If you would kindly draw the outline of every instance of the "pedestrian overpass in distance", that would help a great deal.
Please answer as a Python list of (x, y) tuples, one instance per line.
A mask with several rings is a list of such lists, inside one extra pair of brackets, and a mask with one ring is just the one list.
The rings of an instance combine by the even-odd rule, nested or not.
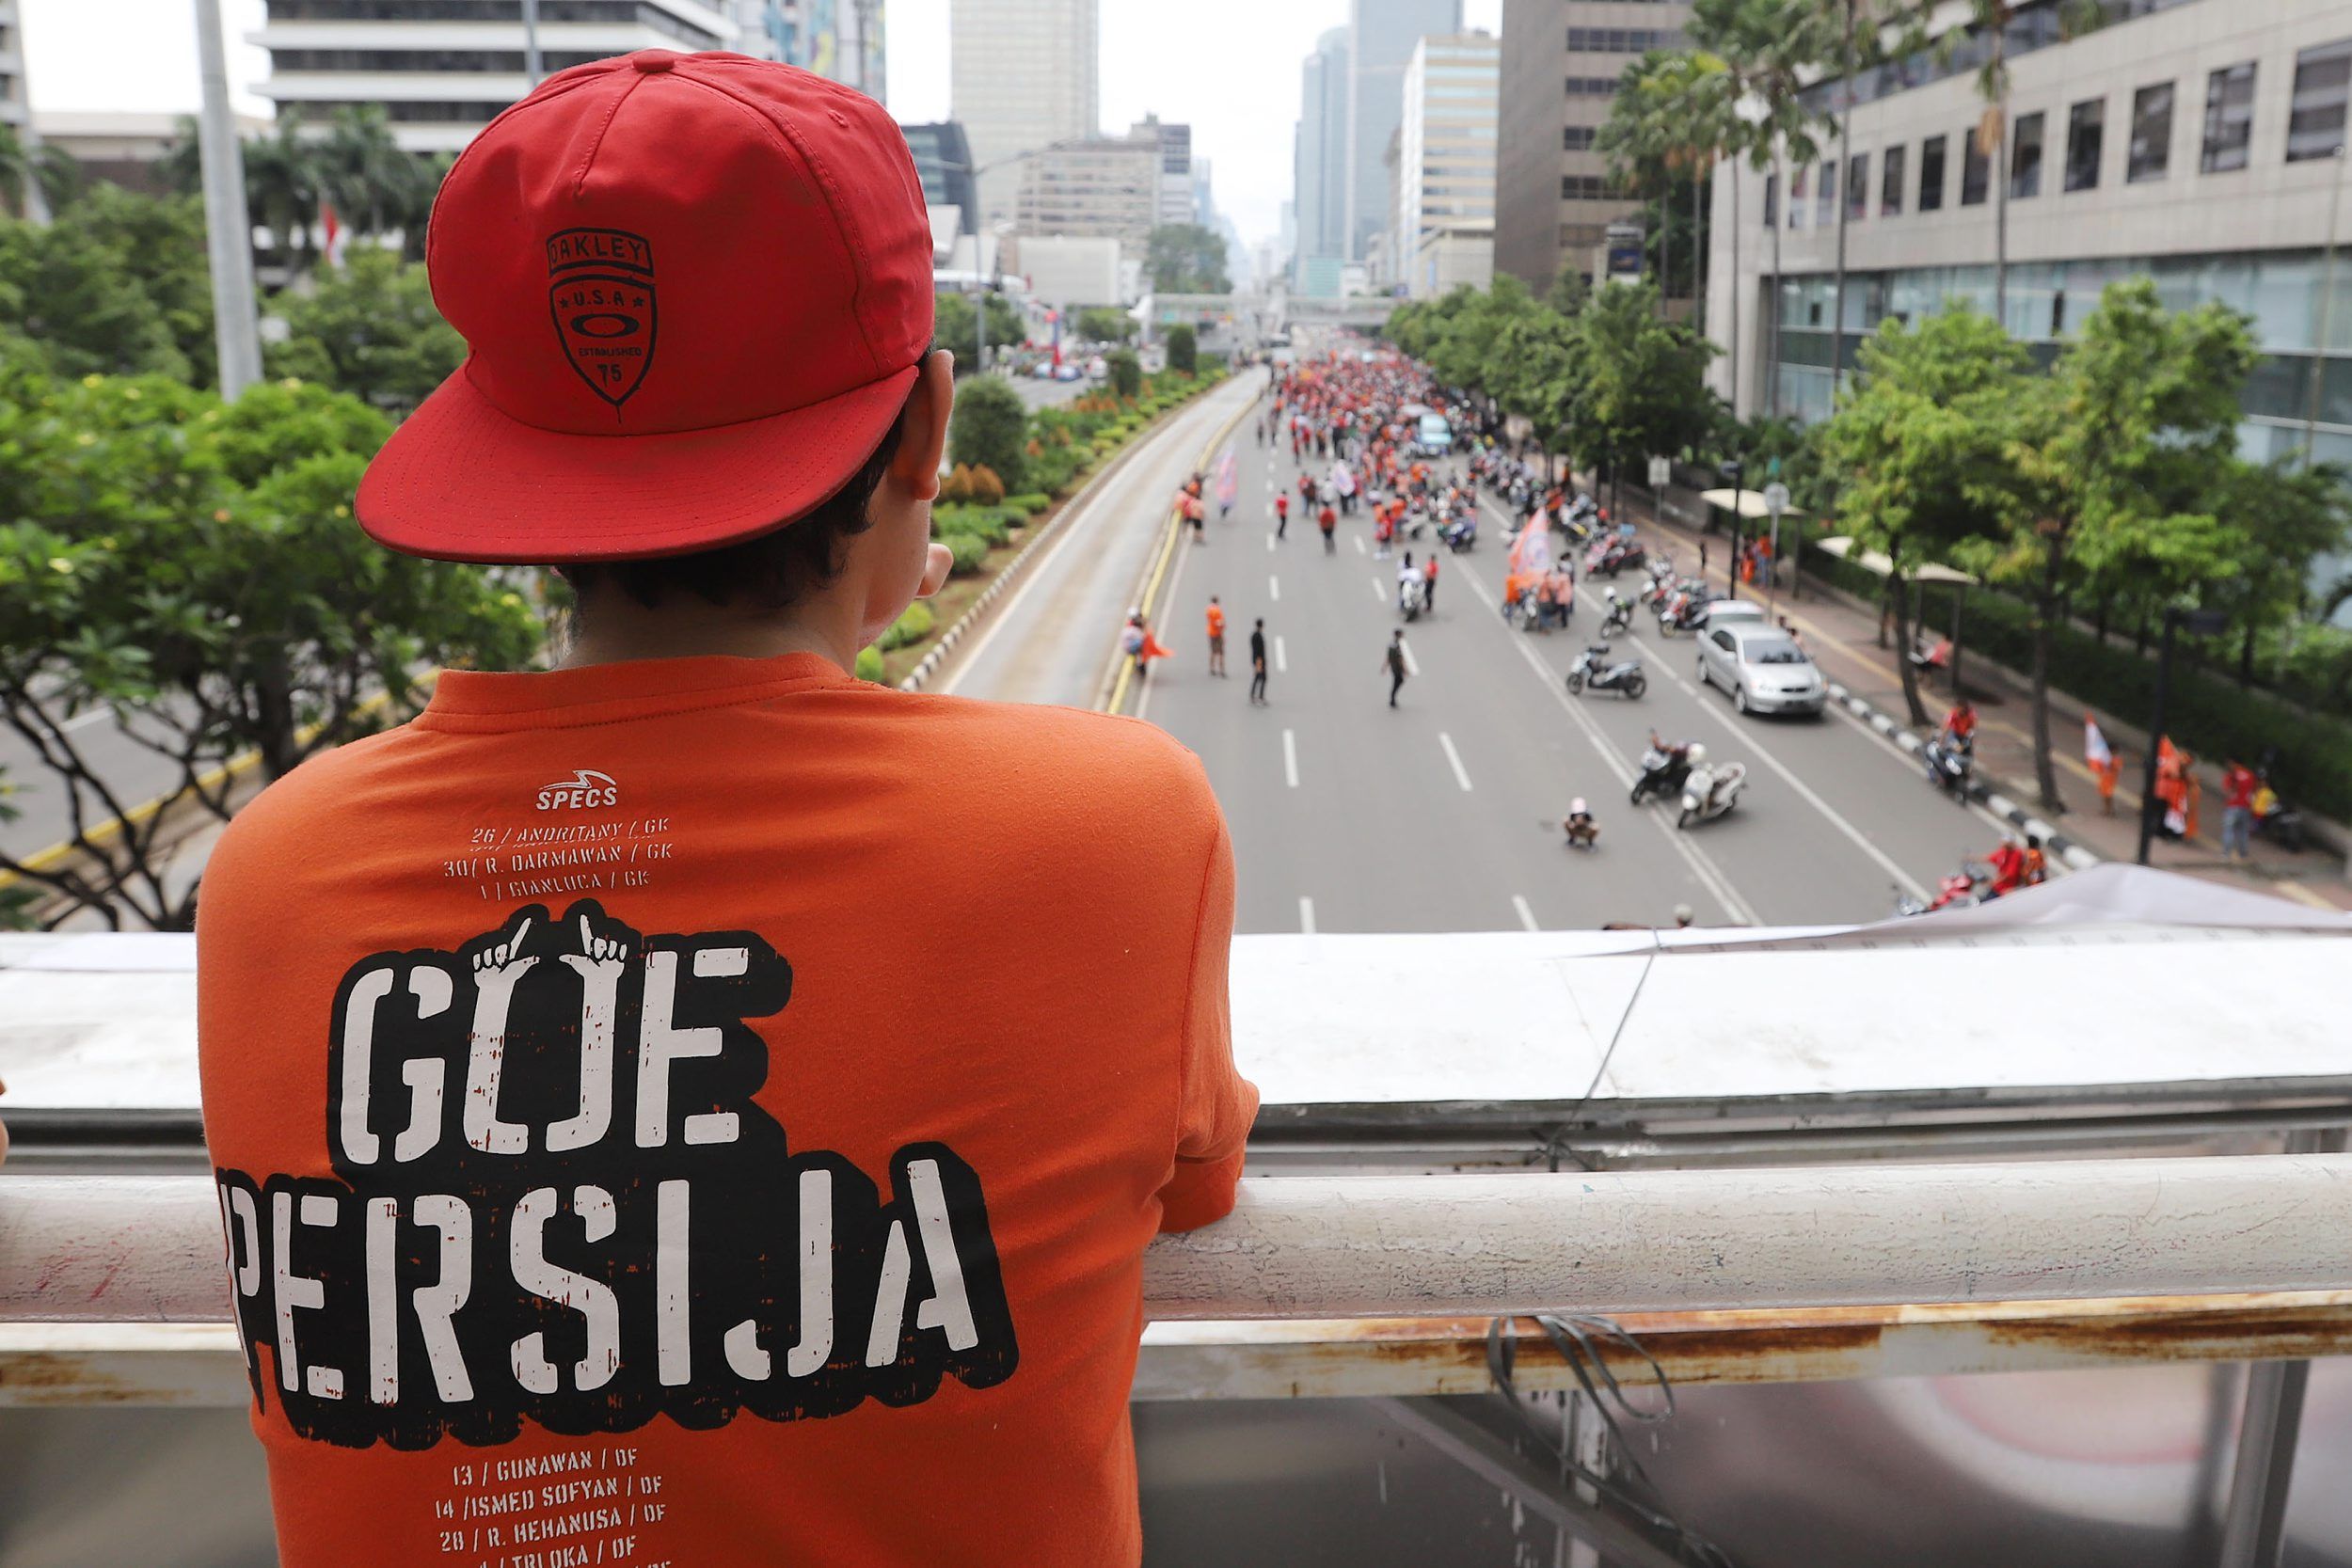
[(1385, 297), (1315, 298), (1277, 292), (1218, 294), (1156, 293), (1148, 298), (1143, 307), (1157, 332), (1178, 324), (1213, 325), (1246, 341), (1283, 335), (1293, 326), (1353, 327), (1370, 332), (1383, 326), (1397, 302)]

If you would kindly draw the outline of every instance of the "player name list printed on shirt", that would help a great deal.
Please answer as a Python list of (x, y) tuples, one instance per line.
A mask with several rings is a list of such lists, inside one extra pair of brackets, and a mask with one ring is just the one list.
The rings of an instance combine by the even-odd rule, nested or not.
[(526, 1418), (562, 1435), (630, 1431), (663, 1414), (688, 1428), (715, 1428), (744, 1413), (777, 1421), (840, 1415), (870, 1397), (896, 1407), (926, 1401), (947, 1374), (981, 1389), (1010, 1377), (1019, 1354), (977, 1172), (943, 1143), (911, 1143), (890, 1159), (890, 1195), (840, 1155), (789, 1148), (784, 1128), (753, 1100), (769, 1074), (768, 1044), (748, 1021), (782, 1013), (794, 986), (791, 966), (754, 932), (642, 935), (583, 899), (554, 919), (537, 904), (458, 947), (373, 954), (345, 972), (329, 1023), (326, 1127), (332, 1179), (217, 1170), (237, 1318), (256, 1402), (275, 1397), (295, 1433), (347, 1447), (426, 1448), (448, 1435), (478, 1446), (513, 1440)]

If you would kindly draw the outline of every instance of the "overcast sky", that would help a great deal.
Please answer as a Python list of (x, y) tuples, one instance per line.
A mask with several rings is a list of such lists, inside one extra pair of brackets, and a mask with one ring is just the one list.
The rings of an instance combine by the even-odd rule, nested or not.
[[(1291, 196), (1293, 128), (1298, 110), (1299, 64), (1321, 32), (1346, 20), (1346, 0), (1102, 0), (1102, 111), (1105, 128), (1119, 132), (1147, 112), (1193, 124), (1195, 151), (1212, 161), (1216, 199), (1250, 243), (1275, 235), (1280, 203)], [(38, 108), (190, 112), (198, 97), (193, 0), (20, 0), (30, 96)], [(947, 24), (951, 0), (888, 0), (889, 107), (903, 121), (935, 120), (949, 113)], [(267, 73), (266, 54), (233, 41), (262, 25), (262, 0), (223, 0), (231, 42), (231, 80), (245, 89)], [(1499, 30), (1502, 0), (1465, 0), (1468, 25)], [(269, 105), (246, 92), (240, 106), (265, 115)]]

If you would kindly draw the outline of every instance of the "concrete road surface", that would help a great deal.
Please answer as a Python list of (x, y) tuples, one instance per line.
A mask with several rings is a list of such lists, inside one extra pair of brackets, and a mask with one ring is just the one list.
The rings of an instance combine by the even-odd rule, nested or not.
[[(1394, 626), (1395, 560), (1375, 560), (1364, 515), (1342, 520), (1335, 555), (1295, 518), (1282, 542), (1272, 540), (1269, 482), (1295, 482), (1296, 466), (1259, 446), (1248, 420), (1235, 435), (1242, 489), (1231, 521), (1210, 522), (1204, 546), (1180, 545), (1157, 627), (1174, 652), (1129, 708), (1170, 730), (1202, 757), (1232, 826), (1240, 869), (1240, 927), (1247, 931), (1422, 931), (1592, 927), (1614, 920), (1663, 925), (1685, 903), (1702, 925), (1843, 923), (1888, 914), (1897, 887), (1915, 891), (1997, 842), (1996, 823), (1936, 796), (1903, 754), (1836, 709), (1823, 719), (1740, 719), (1720, 693), (1697, 688), (1692, 639), (1660, 640), (1646, 613), (1617, 645), (1642, 657), (1651, 681), (1645, 699), (1567, 695), (1562, 677), (1599, 618), (1597, 592), (1586, 591), (1568, 632), (1531, 636), (1501, 621), (1502, 517), (1489, 507), (1475, 553), (1441, 556), (1437, 612), (1407, 629), (1412, 672), (1396, 710), (1389, 709), (1381, 651)], [(1064, 546), (1093, 538), (1084, 582), (1068, 560), (1048, 563), (1006, 608), (951, 689), (1019, 700), (1088, 701), (1111, 654), (1121, 601), (1134, 597), (1169, 490), (1194, 460), (1200, 436), (1177, 432), (1122, 474)], [(1629, 806), (1626, 787), (1650, 728), (1748, 765), (1750, 787), (1729, 817), (1678, 831), (1671, 808)], [(1555, 825), (1574, 795), (1587, 796), (1604, 829), (1597, 851), (1566, 851)], [(1271, 705), (1248, 705), (1247, 635), (1259, 616), (1269, 633)], [(1228, 613), (1228, 676), (1208, 675), (1203, 612), (1214, 593)], [(1226, 390), (1186, 416), (1198, 419), (1233, 394)]]

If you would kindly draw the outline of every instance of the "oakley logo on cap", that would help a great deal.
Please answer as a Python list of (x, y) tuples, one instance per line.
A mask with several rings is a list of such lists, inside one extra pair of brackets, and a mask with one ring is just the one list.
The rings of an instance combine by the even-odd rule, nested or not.
[(550, 308), (558, 340), (568, 361), (593, 390), (618, 410), (641, 386), (654, 355), (658, 320), (651, 245), (643, 237), (616, 230), (570, 228), (547, 239)]

